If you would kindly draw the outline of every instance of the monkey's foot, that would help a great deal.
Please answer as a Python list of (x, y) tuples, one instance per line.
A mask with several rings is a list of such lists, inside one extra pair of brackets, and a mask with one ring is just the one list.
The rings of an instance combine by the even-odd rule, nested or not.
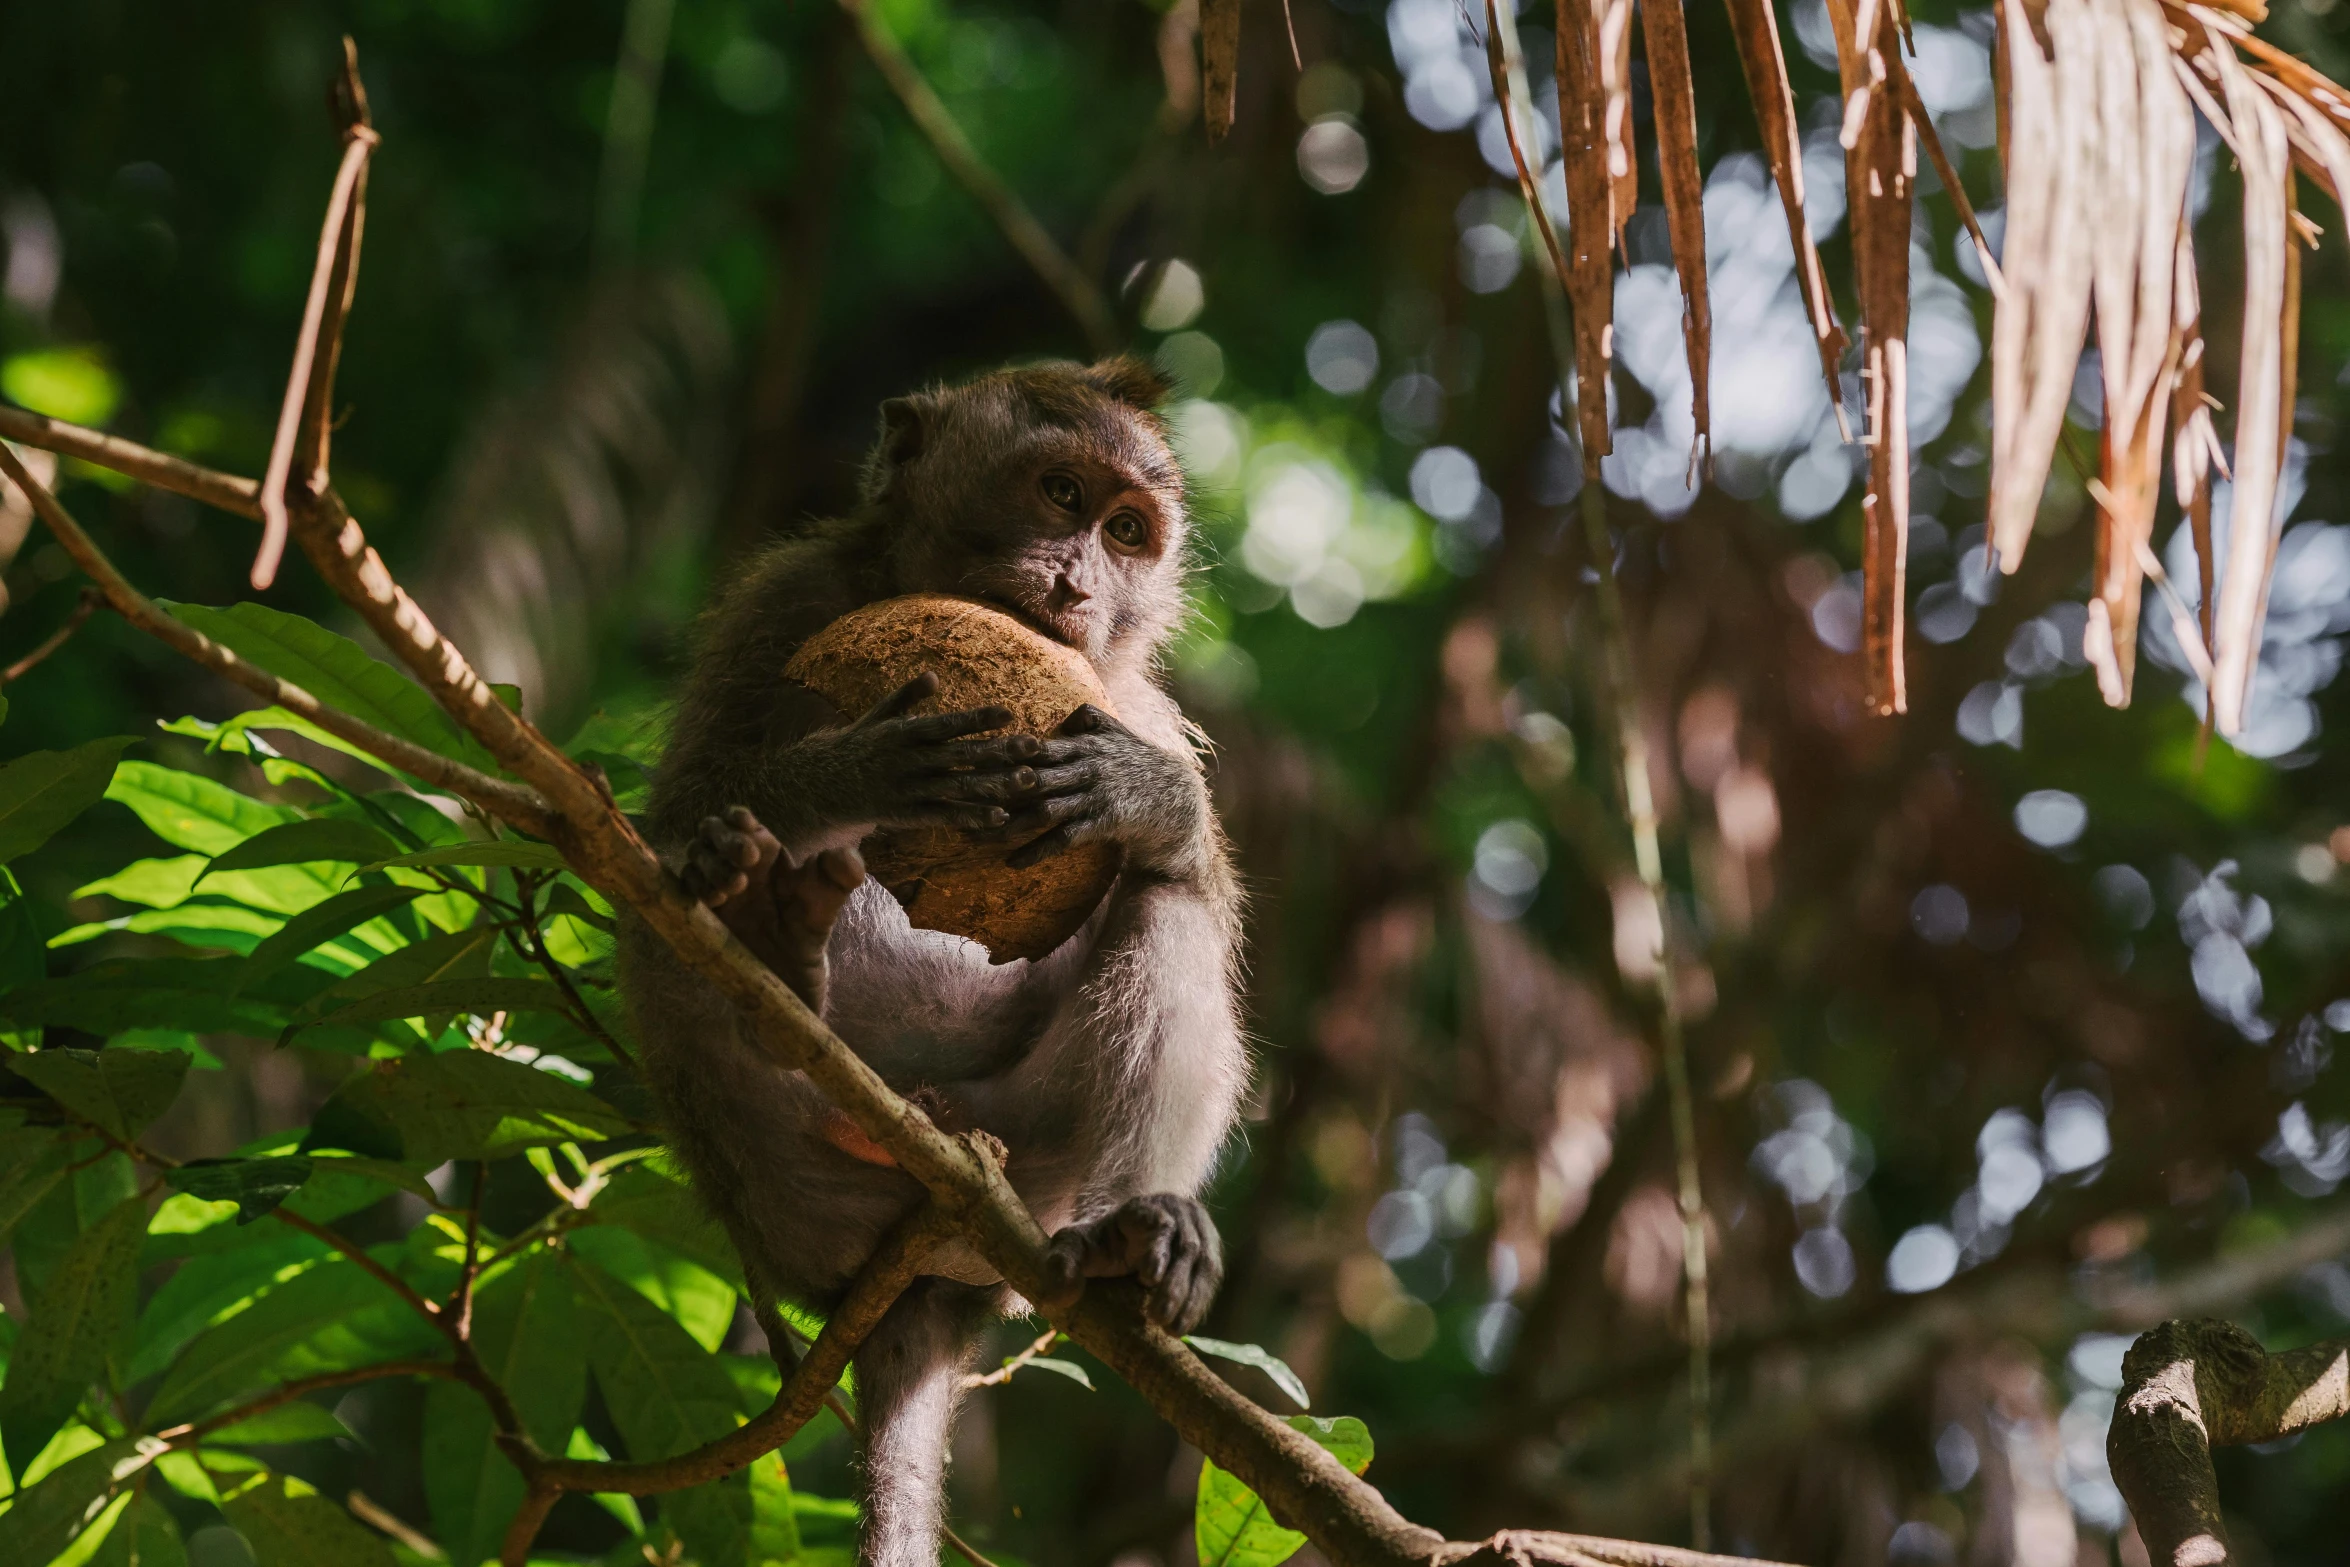
[(828, 849), (795, 865), (771, 832), (745, 807), (702, 820), (680, 876), (688, 891), (714, 910), (735, 936), (774, 970), (813, 1011), (823, 1010), (826, 972), (825, 947), (833, 924), (851, 892), (865, 879), (865, 867), (855, 847)]
[(1063, 1298), (1074, 1298), (1087, 1277), (1133, 1276), (1145, 1287), (1148, 1314), (1168, 1331), (1180, 1335), (1192, 1331), (1203, 1320), (1222, 1278), (1220, 1238), (1204, 1207), (1194, 1199), (1169, 1193), (1130, 1199), (1110, 1215), (1090, 1223), (1067, 1227), (1052, 1237), (1045, 1261), (1047, 1275)]

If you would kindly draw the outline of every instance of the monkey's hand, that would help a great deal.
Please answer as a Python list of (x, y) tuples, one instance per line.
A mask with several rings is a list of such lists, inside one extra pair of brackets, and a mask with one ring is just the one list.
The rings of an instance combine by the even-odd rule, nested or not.
[(1056, 1301), (1075, 1299), (1087, 1277), (1133, 1276), (1145, 1287), (1148, 1315), (1172, 1334), (1188, 1334), (1203, 1321), (1222, 1278), (1220, 1236), (1203, 1206), (1191, 1197), (1163, 1194), (1130, 1199), (1110, 1215), (1091, 1223), (1064, 1228), (1052, 1238), (1044, 1261)]
[(789, 792), (816, 805), (826, 827), (865, 823), (883, 827), (944, 825), (978, 831), (1003, 826), (1009, 815), (1002, 802), (1016, 800), (1035, 786), (1028, 765), (1042, 753), (1042, 743), (1030, 735), (968, 738), (1010, 724), (1014, 715), (1000, 705), (912, 718), (905, 714), (937, 691), (937, 676), (926, 671), (876, 704), (851, 726), (816, 732), (794, 743), (789, 752)]
[(1044, 741), (1032, 769), (1035, 790), (1022, 809), (990, 837), (1023, 844), (1007, 860), (1015, 869), (1030, 866), (1082, 843), (1105, 840), (1123, 845), (1129, 867), (1180, 881), (1199, 875), (1207, 863), (1210, 805), (1204, 780), (1189, 759), (1144, 740), (1096, 706), (1081, 705), (1050, 740)]
[(865, 865), (854, 847), (824, 850), (795, 866), (776, 838), (749, 809), (735, 805), (724, 815), (703, 818), (679, 876), (689, 893), (716, 911), (729, 930), (783, 979), (814, 1012), (823, 1011), (827, 977), (826, 944), (832, 926), (849, 895), (866, 877)]

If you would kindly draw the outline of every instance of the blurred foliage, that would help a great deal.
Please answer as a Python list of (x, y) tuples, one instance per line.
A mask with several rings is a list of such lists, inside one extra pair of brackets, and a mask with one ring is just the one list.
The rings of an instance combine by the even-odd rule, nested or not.
[[(2022, 572), (1988, 579), (1978, 553), (1988, 304), (1939, 196), (1922, 206), (1919, 297), (1911, 715), (1864, 721), (1853, 656), (1859, 503), (1784, 282), (1727, 33), (1693, 28), (1715, 268), (1717, 468), (1689, 492), (1670, 372), (1678, 307), (1647, 210), (1618, 302), (1620, 452), (1606, 476), (1662, 810), (1717, 1249), (1717, 1540), (1806, 1562), (2123, 1561), (2102, 1438), (2131, 1314), (2183, 1279), (2276, 1345), (2344, 1331), (2350, 1268), (2273, 1258), (2338, 1208), (2350, 1165), (2350, 920), (2341, 639), (2350, 625), (2338, 376), (2350, 347), (2336, 232), (2308, 271), (2293, 508), (2248, 750), (2209, 739), (2151, 612), (2137, 706), (2105, 710), (2077, 656), (2090, 535), (2062, 463)], [(977, 146), (1115, 298), (1136, 345), (1170, 367), (1206, 537), (1197, 605), (1171, 676), (1214, 740), (1218, 795), (1254, 890), (1250, 1005), (1260, 1084), (1215, 1194), (1231, 1275), (1210, 1333), (1261, 1343), (1381, 1445), (1370, 1474), (1411, 1516), (1460, 1535), (1509, 1523), (1671, 1538), (1683, 1515), (1675, 1238), (1643, 1017), (1616, 969), (1612, 888), (1627, 874), (1584, 556), (1531, 245), (1500, 166), (1467, 12), (1446, 0), (1295, 0), (1302, 78), (1273, 6), (1249, 7), (1237, 129), (1218, 150), (1162, 104), (1185, 8), (902, 3), (879, 8)], [(262, 467), (334, 154), (322, 100), (338, 34), (355, 35), (381, 130), (335, 470), (371, 535), (438, 611), (474, 582), (539, 584), (502, 679), (624, 788), (652, 760), (695, 603), (763, 536), (847, 504), (881, 397), (1021, 356), (1080, 351), (1080, 333), (932, 157), (826, 4), (677, 0), (639, 206), (599, 214), (623, 6), (516, 0), (293, 0), (233, 11), (13, 6), (0, 67), (0, 395), (242, 473)], [(477, 1165), (484, 1235), (562, 1237), (483, 1280), (484, 1325), (525, 1356), (551, 1444), (636, 1455), (763, 1406), (775, 1377), (647, 1134), (631, 1076), (609, 1056), (603, 907), (552, 867), (214, 857), (296, 828), (289, 855), (454, 845), (475, 830), (280, 720), (232, 725), (238, 697), (102, 615), (7, 691), (0, 790), (47, 806), (1, 814), (0, 1029), (17, 1056), (0, 1143), (7, 1346), (0, 1432), (24, 1492), (0, 1532), (117, 1491), (101, 1561), (177, 1529), (207, 1565), (413, 1549), (335, 1501), (472, 1554), (508, 1502), (475, 1407), (408, 1381), (327, 1390), (113, 1480), (133, 1431), (220, 1407), (283, 1376), (417, 1351), (387, 1294), (283, 1213), (326, 1226), (427, 1295), (452, 1287)], [(1094, 1391), (1027, 1370), (974, 1396), (957, 1439), (956, 1526), (998, 1561), (1188, 1560), (1223, 1483), (1097, 1367)], [(541, 1542), (549, 1556), (626, 1558), (670, 1529), (702, 1560), (839, 1559), (852, 1529), (841, 1433), (823, 1416), (769, 1468), (672, 1507), (566, 1499)], [(250, 527), (68, 462), (61, 491), (138, 583), (192, 607), (243, 599)], [(2239, 1546), (2276, 1562), (2336, 1562), (2350, 1432), (2223, 1460)], [(1980, 206), (1997, 218), (1983, 12), (1920, 4), (1916, 73)], [(11, 661), (62, 623), (80, 585), (39, 530), (0, 510)], [(1817, 4), (1785, 16), (1830, 277), (1848, 278)], [(624, 1320), (670, 1344), (666, 1427), (597, 1333)], [(2340, 78), (2346, 12), (2304, 2), (2263, 30)], [(2215, 391), (2233, 387), (2231, 253), (2207, 242)], [(384, 1084), (456, 1061), (481, 1068), (428, 1119)], [(317, 582), (291, 570), (271, 607), (342, 625)], [(565, 1281), (550, 1325), (513, 1326), (535, 1269)], [(1289, 1412), (1267, 1373), (1227, 1363), (1248, 1391)], [(134, 1168), (98, 1129), (178, 1164)]]

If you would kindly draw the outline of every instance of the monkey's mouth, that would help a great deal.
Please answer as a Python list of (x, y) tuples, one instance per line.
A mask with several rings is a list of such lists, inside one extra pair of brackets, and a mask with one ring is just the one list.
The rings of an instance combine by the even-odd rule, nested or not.
[(1057, 611), (1024, 600), (1019, 595), (977, 588), (972, 594), (979, 600), (1005, 612), (1046, 637), (1082, 652), (1086, 650), (1086, 628), (1090, 617), (1087, 606), (1081, 604)]

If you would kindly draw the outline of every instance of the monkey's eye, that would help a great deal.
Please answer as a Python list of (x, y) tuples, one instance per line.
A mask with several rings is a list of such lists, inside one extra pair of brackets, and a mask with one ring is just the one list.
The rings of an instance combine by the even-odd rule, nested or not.
[(1077, 482), (1066, 473), (1054, 472), (1045, 475), (1042, 481), (1042, 490), (1047, 500), (1057, 508), (1071, 512), (1077, 511), (1082, 503), (1082, 492)]
[(1143, 519), (1135, 512), (1122, 510), (1109, 517), (1103, 525), (1103, 530), (1112, 547), (1124, 553), (1138, 553), (1146, 547), (1149, 539), (1149, 530)]

